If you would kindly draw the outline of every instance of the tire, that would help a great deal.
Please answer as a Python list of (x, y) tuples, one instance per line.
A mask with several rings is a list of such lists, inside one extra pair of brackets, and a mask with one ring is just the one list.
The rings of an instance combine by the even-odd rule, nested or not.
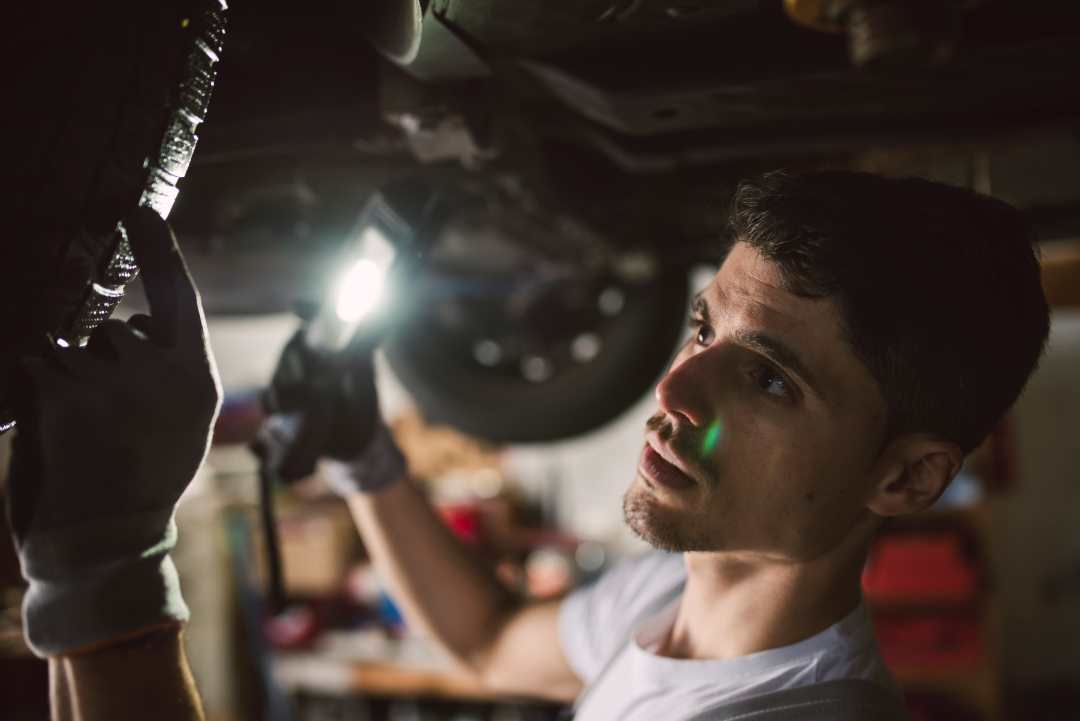
[(94, 4), (52, 6), (19, 26), (27, 45), (16, 50), (28, 69), (10, 107), (20, 110), (13, 135), (18, 143), (11, 166), (18, 181), (9, 218), (16, 232), (7, 238), (6, 261), (0, 269), (0, 289), (5, 295), (0, 311), (0, 433), (15, 424), (8, 400), (14, 360), (47, 337), (62, 345), (83, 345), (95, 327), (111, 315), (137, 271), (120, 220), (138, 205), (148, 206), (167, 219), (194, 152), (199, 125), (205, 120), (225, 32), (226, 12), (220, 0), (172, 0), (156, 2), (112, 2), (104, 12)]
[(611, 421), (643, 396), (668, 364), (683, 331), (688, 293), (688, 276), (684, 271), (671, 271), (628, 293), (621, 313), (601, 329), (597, 328), (602, 350), (588, 362), (570, 365), (544, 382), (534, 382), (483, 367), (461, 352), (423, 317), (413, 321), (384, 345), (387, 360), (429, 421), (451, 425), (471, 435), (496, 442), (542, 442), (578, 436)]

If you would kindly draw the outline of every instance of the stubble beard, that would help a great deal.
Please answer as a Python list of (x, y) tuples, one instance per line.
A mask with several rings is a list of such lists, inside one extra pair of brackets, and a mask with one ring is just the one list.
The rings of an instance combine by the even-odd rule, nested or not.
[(636, 481), (624, 495), (623, 504), (624, 520), (632, 532), (639, 538), (658, 550), (677, 552), (683, 550), (672, 525), (659, 515), (650, 498), (644, 497), (642, 491), (636, 487)]
[(710, 537), (706, 523), (688, 512), (680, 513), (663, 506), (647, 488), (642, 488), (636, 480), (624, 496), (623, 509), (625, 522), (634, 534), (654, 548), (669, 552), (699, 552), (716, 550), (716, 544)]

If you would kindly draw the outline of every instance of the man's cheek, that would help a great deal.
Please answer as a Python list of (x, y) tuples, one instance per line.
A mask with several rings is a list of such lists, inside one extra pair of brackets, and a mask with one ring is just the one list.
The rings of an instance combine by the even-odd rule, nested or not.
[(726, 415), (724, 424), (714, 451), (709, 458), (711, 462), (750, 464), (754, 467), (761, 468), (771, 463), (779, 451), (785, 447), (784, 429), (778, 427), (773, 421), (762, 414), (756, 413), (751, 409), (741, 408)]

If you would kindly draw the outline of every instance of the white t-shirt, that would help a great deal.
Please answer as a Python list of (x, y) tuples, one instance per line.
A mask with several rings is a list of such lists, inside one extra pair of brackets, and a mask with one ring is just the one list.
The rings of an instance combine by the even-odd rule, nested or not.
[(590, 585), (574, 592), (563, 602), (559, 615), (559, 636), (565, 656), (582, 681), (594, 685), (584, 697), (574, 721), (679, 721), (712, 706), (764, 693), (840, 679), (869, 679), (899, 693), (879, 654), (870, 619), (862, 604), (835, 625), (799, 643), (726, 660), (687, 660), (656, 656), (654, 651), (672, 629), (685, 576), (685, 568), (682, 555), (655, 552), (619, 564)]

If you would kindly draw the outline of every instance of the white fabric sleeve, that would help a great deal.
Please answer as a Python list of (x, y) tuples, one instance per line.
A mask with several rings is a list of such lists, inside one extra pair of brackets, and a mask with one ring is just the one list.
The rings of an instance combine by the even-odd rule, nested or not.
[(657, 611), (657, 603), (671, 597), (671, 592), (685, 581), (685, 569), (681, 555), (654, 551), (618, 563), (590, 584), (576, 590), (564, 599), (559, 609), (558, 634), (562, 650), (572, 669), (584, 683), (589, 684), (619, 648), (627, 643), (635, 627), (650, 614)]

